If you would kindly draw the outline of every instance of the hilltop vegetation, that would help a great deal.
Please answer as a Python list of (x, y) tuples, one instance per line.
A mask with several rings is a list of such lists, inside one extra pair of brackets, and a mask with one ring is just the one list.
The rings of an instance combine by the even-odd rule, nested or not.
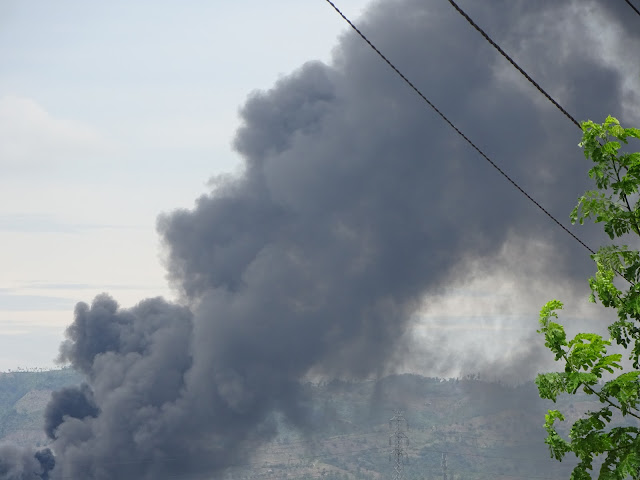
[[(302, 479), (321, 478), (333, 480), (390, 478), (393, 466), (389, 461), (389, 421), (395, 409), (403, 410), (409, 425), (405, 477), (409, 480), (442, 478), (443, 453), (446, 457), (448, 479), (521, 478), (567, 478), (571, 465), (552, 461), (543, 442), (545, 434), (540, 421), (549, 405), (538, 397), (533, 383), (512, 387), (471, 378), (446, 380), (413, 375), (389, 376), (379, 381), (348, 382), (336, 380), (320, 384), (308, 384), (304, 386), (308, 398), (306, 424), (302, 430), (290, 426), (280, 418), (269, 419), (279, 433), (270, 443), (259, 448), (249, 462), (232, 468), (227, 474), (227, 478)], [(47, 372), (17, 372), (0, 374), (0, 440), (25, 445), (44, 445), (47, 439), (42, 432), (42, 416), (51, 391), (68, 385), (81, 383), (81, 376), (69, 369)], [(582, 396), (562, 406), (576, 417), (590, 407)]]
[[(392, 473), (389, 420), (396, 408), (402, 410), (410, 426), (407, 432), (410, 442), (406, 450), (405, 478), (410, 480), (442, 478), (443, 453), (446, 457), (448, 479), (523, 478), (568, 478), (571, 464), (551, 461), (544, 442), (545, 433), (541, 421), (548, 405), (538, 398), (535, 386), (531, 383), (516, 387), (484, 382), (477, 379), (447, 380), (409, 375), (386, 377), (378, 382), (371, 381), (354, 383), (334, 381), (323, 385), (308, 386), (313, 414), (310, 431), (302, 434), (284, 428), (274, 442), (262, 449), (257, 459), (249, 465), (229, 473), (230, 478), (324, 478), (332, 480), (390, 478)], [(576, 416), (590, 407), (579, 398), (564, 406)]]
[(66, 368), (65, 369), (46, 371), (24, 371), (0, 373), (0, 441), (25, 446), (40, 446), (47, 443), (47, 439), (43, 431), (43, 415), (45, 407), (52, 391), (57, 390), (65, 386), (79, 384), (82, 378), (73, 370)]

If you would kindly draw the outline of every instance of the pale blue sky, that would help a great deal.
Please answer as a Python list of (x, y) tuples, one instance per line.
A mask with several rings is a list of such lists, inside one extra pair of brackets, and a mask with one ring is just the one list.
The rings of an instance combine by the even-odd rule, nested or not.
[[(156, 215), (170, 209), (190, 206), (198, 195), (206, 191), (206, 182), (212, 175), (237, 169), (237, 158), (230, 146), (238, 121), (237, 111), (251, 90), (267, 88), (309, 59), (327, 60), (344, 25), (324, 1), (285, 0), (273, 3), (254, 0), (173, 2), (156, 0), (93, 2), (75, 0), (45, 1), (2, 0), (0, 8), (0, 245), (0, 369), (51, 365), (65, 325), (71, 321), (74, 302), (91, 300), (99, 292), (109, 291), (126, 307), (147, 296), (170, 295), (165, 281), (155, 229)], [(356, 19), (367, 2), (363, 0), (344, 0), (341, 7)]]
[[(309, 60), (330, 61), (332, 47), (346, 26), (324, 0), (283, 0), (271, 3), (256, 0), (175, 2), (151, 0), (92, 2), (76, 0), (4, 0), (0, 1), (0, 265), (0, 371), (19, 367), (51, 367), (65, 326), (72, 321), (73, 305), (107, 291), (126, 307), (146, 297), (171, 294), (165, 280), (155, 222), (158, 214), (180, 207), (190, 207), (213, 175), (237, 171), (240, 163), (230, 144), (238, 124), (238, 110), (252, 91), (267, 88)], [(505, 264), (499, 270), (492, 265), (468, 265), (471, 273), (461, 292), (445, 292), (427, 299), (431, 317), (423, 324), (432, 331), (444, 328), (442, 319), (459, 318), (448, 327), (469, 330), (469, 317), (493, 316), (494, 321), (471, 332), (504, 329), (506, 346), (515, 345), (535, 330), (535, 315), (540, 300), (558, 296), (563, 289), (553, 284), (521, 285), (511, 273), (522, 267)], [(594, 23), (604, 56), (611, 65), (621, 62), (616, 53), (617, 37)], [(531, 329), (517, 336), (502, 318), (532, 314)], [(343, 0), (338, 3), (348, 16), (356, 20), (366, 7), (367, 0)], [(508, 65), (503, 72), (528, 95), (536, 95)], [(461, 342), (447, 345), (449, 350), (464, 352), (476, 344)], [(511, 249), (518, 249), (516, 240), (504, 246), (506, 258), (513, 258)], [(418, 342), (429, 344), (418, 328)], [(493, 292), (479, 301), (477, 292)], [(637, 82), (637, 68), (628, 77)], [(574, 305), (577, 316), (587, 312)]]

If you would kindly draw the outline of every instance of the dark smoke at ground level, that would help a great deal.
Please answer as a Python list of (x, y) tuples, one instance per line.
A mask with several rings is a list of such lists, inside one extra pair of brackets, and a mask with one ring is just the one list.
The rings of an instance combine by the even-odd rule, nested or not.
[(55, 459), (50, 449), (36, 450), (9, 445), (0, 445), (0, 478), (8, 480), (47, 480), (50, 478), (49, 473), (55, 466)]
[[(510, 267), (514, 280), (531, 286), (553, 280), (570, 291), (592, 270), (583, 251), (499, 177), (439, 119), (357, 38), (348, 33), (339, 41), (332, 64), (308, 63), (266, 91), (252, 94), (241, 111), (243, 123), (233, 144), (244, 160), (244, 173), (217, 181), (211, 193), (198, 199), (195, 208), (161, 216), (157, 225), (165, 245), (169, 278), (180, 293), (182, 306), (158, 298), (148, 299), (130, 309), (122, 309), (107, 294), (78, 305), (59, 358), (86, 375), (86, 386), (55, 393), (47, 412), (46, 427), (56, 459), (52, 479), (167, 479), (203, 471), (220, 472), (276, 433), (276, 416), (304, 431), (313, 429), (300, 381), (311, 376), (359, 378), (380, 376), (395, 369), (424, 298), (452, 284), (464, 283), (472, 264), (474, 276), (483, 277), (482, 261)], [(525, 84), (444, 1), (400, 0), (375, 4), (361, 21), (362, 28), (460, 127), (556, 216), (564, 218), (585, 186), (585, 161), (576, 146), (579, 136), (574, 127)], [(599, 33), (586, 21), (596, 13), (612, 25), (612, 36), (623, 31), (628, 53), (640, 51), (637, 34), (622, 11), (595, 1), (532, 2), (500, 0), (492, 4), (491, 15), (477, 11), (481, 24), (578, 118), (600, 118), (622, 110), (629, 97), (624, 67), (605, 59)], [(492, 366), (481, 348), (453, 356), (447, 346), (462, 333), (434, 328), (420, 354), (423, 365), (454, 364), (485, 368)], [(539, 352), (529, 344), (514, 344), (500, 361), (500, 370), (515, 377), (530, 372)], [(51, 459), (9, 450), (0, 458), (19, 474), (7, 478), (30, 478)], [(505, 245), (535, 242), (547, 247), (548, 256), (507, 255)], [(520, 318), (509, 328), (531, 330)], [(582, 233), (591, 242), (601, 240), (588, 229)]]

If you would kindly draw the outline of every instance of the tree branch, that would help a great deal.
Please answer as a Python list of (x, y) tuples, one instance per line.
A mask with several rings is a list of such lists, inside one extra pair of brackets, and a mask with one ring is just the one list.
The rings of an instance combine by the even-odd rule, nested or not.
[[(627, 209), (632, 216), (632, 227), (635, 233), (640, 236), (640, 229), (638, 225), (634, 210), (631, 207), (626, 194), (624, 191), (621, 191), (621, 197), (624, 201)], [(612, 163), (613, 169), (616, 175), (617, 182), (622, 182), (619, 174), (620, 168), (617, 169), (615, 159)]]
[[(587, 384), (583, 384), (585, 390), (587, 390), (592, 394), (596, 395), (603, 403), (606, 403), (622, 412), (622, 406), (618, 405), (612, 401), (605, 395), (597, 391)], [(627, 414), (640, 420), (640, 415), (635, 414), (631, 411), (627, 411)], [(562, 353), (562, 358), (565, 360), (565, 364), (570, 364), (567, 357), (566, 353)], [(637, 407), (633, 406), (629, 408), (636, 411), (640, 411)], [(573, 367), (572, 369), (574, 373), (578, 373)], [(625, 415), (624, 413), (621, 414)]]

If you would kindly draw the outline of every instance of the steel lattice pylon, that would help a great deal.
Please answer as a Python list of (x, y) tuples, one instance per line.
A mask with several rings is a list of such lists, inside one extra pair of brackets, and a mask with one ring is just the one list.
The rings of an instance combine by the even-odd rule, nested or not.
[(390, 419), (389, 424), (392, 431), (389, 438), (389, 444), (392, 448), (390, 457), (394, 465), (394, 472), (392, 480), (402, 480), (404, 476), (404, 463), (407, 458), (407, 454), (405, 449), (409, 444), (409, 439), (405, 432), (408, 428), (408, 424), (404, 416), (402, 411), (396, 410), (393, 417)]

